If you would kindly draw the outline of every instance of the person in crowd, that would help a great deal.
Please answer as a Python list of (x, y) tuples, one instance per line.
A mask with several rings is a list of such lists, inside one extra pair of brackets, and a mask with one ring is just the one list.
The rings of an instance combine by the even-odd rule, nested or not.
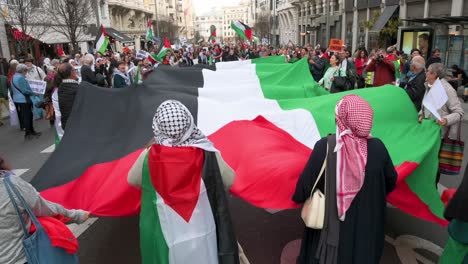
[(46, 76), (45, 72), (39, 67), (35, 66), (33, 63), (33, 59), (29, 58), (27, 58), (24, 60), (24, 64), (28, 67), (28, 72), (26, 76), (27, 79), (34, 80), (38, 80), (43, 81)]
[[(94, 66), (95, 70), (96, 84), (101, 87), (108, 87), (107, 82), (107, 77), (109, 73), (108, 72), (106, 67), (106, 63), (104, 58), (101, 57), (96, 59), (95, 68)], [(84, 63), (83, 61), (82, 71), (82, 75), (83, 75), (83, 71)], [(88, 68), (86, 71), (88, 72)], [(87, 56), (86, 54), (85, 57)]]
[(0, 126), (3, 126), (3, 122), (2, 120), (4, 116), (2, 112), (3, 112), (3, 108), (8, 109), (9, 109), (8, 90), (8, 79), (5, 75), (1, 74), (0, 75)]
[(368, 60), (367, 51), (364, 49), (357, 51), (357, 56), (355, 60), (355, 64), (357, 76), (357, 88), (364, 88), (365, 86), (365, 76), (363, 76), (365, 68), (367, 67), (367, 63), (369, 59)]
[(396, 50), (395, 46), (389, 46), (387, 49), (387, 51), (386, 58), (391, 61), (394, 61), (398, 60), (398, 56), (395, 54)]
[(407, 61), (403, 68), (403, 73), (406, 77), (406, 78), (403, 83), (405, 86), (409, 79), (411, 78), (416, 74), (412, 72), (411, 73), (410, 66), (411, 60), (416, 56), (421, 56), (421, 52), (419, 49), (415, 48), (410, 51), (410, 60)]
[[(182, 242), (184, 246), (183, 258), (179, 263), (239, 263), (239, 255), (237, 242), (230, 217), (225, 189), (232, 185), (234, 174), (233, 170), (225, 163), (220, 154), (206, 136), (196, 127), (192, 114), (180, 101), (169, 100), (162, 103), (157, 109), (153, 121), (154, 136), (149, 145), (141, 154), (129, 172), (128, 177), (128, 183), (142, 189), (142, 203), (140, 215), (140, 237), (141, 245), (149, 245), (141, 248), (142, 263), (160, 263), (161, 256), (156, 253), (161, 246), (167, 247), (165, 242), (160, 243), (159, 237), (168, 232), (173, 239), (170, 245), (175, 251)], [(162, 195), (169, 192), (173, 200), (182, 203), (187, 203), (186, 189), (199, 190), (201, 180), (204, 191), (200, 190), (200, 195), (207, 203), (207, 207), (199, 203), (190, 217), (191, 221), (200, 221), (201, 225), (195, 225), (185, 226), (183, 232), (172, 229), (162, 230), (153, 223), (159, 218), (171, 219), (171, 215), (164, 209), (154, 213), (154, 196), (156, 192)], [(178, 163), (191, 164), (195, 170), (177, 170)], [(215, 192), (216, 206), (212, 202), (212, 198), (206, 194)], [(196, 237), (187, 239), (185, 233), (197, 233)], [(212, 227), (216, 228), (214, 235), (210, 235)], [(155, 166), (167, 169), (154, 170)], [(204, 182), (216, 183), (204, 186)], [(209, 169), (213, 164), (215, 169)], [(210, 204), (214, 207), (215, 215)]]
[(344, 49), (342, 53), (341, 51), (340, 57), (341, 55), (341, 67), (345, 70), (346, 74), (345, 76), (351, 81), (351, 88), (354, 89), (357, 79), (357, 71), (354, 63), (352, 58), (350, 57), (351, 53), (348, 49)]
[[(409, 70), (409, 68), (408, 68), (406, 69), (407, 66), (409, 67), (409, 64), (407, 65), (408, 60), (408, 54), (403, 53), (403, 54), (400, 55), (400, 66), (399, 70), (400, 72), (400, 76), (399, 83), (400, 87), (404, 87), (406, 84), (408, 79), (407, 78), (407, 74)], [(396, 70), (398, 70), (397, 68)]]
[(321, 49), (317, 49), (315, 52), (314, 56), (309, 56), (308, 63), (309, 61), (309, 69), (315, 81), (318, 82), (323, 78), (327, 61), (326, 59), (322, 57)]
[[(386, 196), (395, 188), (397, 176), (392, 160), (384, 144), (380, 139), (371, 137), (370, 133), (372, 128), (373, 118), (373, 110), (367, 101), (356, 95), (347, 95), (338, 102), (336, 109), (336, 118), (337, 134), (323, 138), (317, 142), (311, 155), (296, 185), (296, 189), (292, 199), (295, 203), (303, 203), (310, 197), (313, 185), (318, 177), (323, 163), (327, 167), (317, 186), (325, 195), (325, 224), (328, 228), (322, 230), (305, 228), (297, 264), (322, 263), (347, 263), (351, 264), (372, 263), (379, 263), (383, 252), (385, 235), (384, 230), (386, 214)], [(337, 163), (342, 165), (337, 169)]]
[(162, 61), (162, 64), (165, 65), (170, 65), (170, 60), (171, 54), (168, 52), (164, 57)]
[(208, 58), (206, 54), (206, 50), (205, 49), (201, 49), (200, 53), (199, 54), (198, 60), (198, 64), (207, 65), (208, 63)]
[(75, 53), (74, 59), (79, 67), (80, 65), (81, 67), (81, 54), (77, 53), (76, 55)]
[(432, 51), (432, 55), (431, 56), (427, 61), (426, 68), (427, 68), (433, 63), (442, 63), (442, 61), (440, 57), (441, 56), (441, 52), (440, 49), (434, 49), (434, 51)]
[(229, 62), (230, 61), (238, 61), (239, 59), (237, 55), (235, 53), (235, 49), (230, 49), (228, 54), (224, 59), (223, 61)]
[(69, 62), (74, 68), (78, 67), (78, 63), (73, 59), (70, 59)]
[(216, 44), (215, 46), (214, 44), (214, 47), (212, 51), (213, 60), (216, 64), (216, 62), (221, 62), (221, 58), (223, 57), (223, 53), (219, 45), (220, 44)]
[(93, 55), (89, 54), (88, 54), (83, 57), (82, 61), (81, 74), (81, 81), (84, 82), (88, 82), (92, 84), (97, 84), (97, 78), (95, 73), (92, 68), (93, 62), (94, 64), (94, 59)]
[(11, 88), (13, 95), (13, 100), (15, 104), (19, 109), (19, 118), (22, 122), (25, 132), (24, 140), (30, 140), (36, 137), (42, 136), (40, 132), (36, 132), (33, 126), (33, 114), (32, 110), (33, 106), (30, 97), (35, 94), (32, 91), (26, 78), (29, 68), (24, 64), (19, 64), (16, 68), (16, 73), (13, 78), (11, 84)]
[(292, 56), (289, 61), (289, 63), (295, 63), (301, 59), (299, 52), (294, 51), (292, 54)]
[(117, 69), (115, 69), (113, 76), (113, 88), (123, 88), (131, 85), (131, 82), (129, 76), (127, 75), (127, 71), (125, 62), (121, 61), (117, 64)]
[(324, 87), (325, 90), (330, 91), (334, 78), (334, 77), (339, 76), (346, 76), (346, 72), (344, 68), (340, 67), (340, 59), (339, 55), (335, 54), (333, 54), (330, 58), (330, 66), (325, 73), (323, 78), (318, 81), (320, 82), (318, 82), (320, 86)]
[(459, 87), (460, 86), (468, 86), (468, 76), (466, 72), (457, 65), (453, 65), (451, 68), (452, 75), (454, 80), (458, 80)]
[(68, 63), (61, 63), (58, 68), (55, 80), (56, 80), (56, 87), (58, 87), (58, 95), (59, 107), (61, 115), (61, 125), (64, 130), (66, 129), (68, 119), (71, 113), (77, 92), (78, 92), (79, 86), (78, 77), (72, 65)]
[(404, 88), (410, 98), (415, 106), (418, 112), (421, 108), (422, 102), (426, 89), (425, 84), (426, 80), (425, 65), (425, 59), (421, 56), (414, 56), (410, 64), (410, 68), (411, 72), (416, 73), (408, 81)]
[(147, 73), (151, 72), (153, 69), (153, 68), (148, 58), (144, 58), (142, 62), (141, 69), (141, 75), (146, 77), (143, 77), (143, 80), (146, 79)]
[[(456, 92), (450, 84), (445, 79), (447, 71), (446, 67), (440, 63), (433, 63), (428, 68), (426, 72), (426, 91), (424, 95), (425, 97), (438, 78), (440, 80), (448, 97), (447, 101), (441, 108), (437, 110), (442, 120), (438, 120), (423, 104), (418, 115), (418, 120), (420, 123), (424, 119), (429, 119), (434, 121), (442, 127), (440, 136), (443, 138), (446, 134), (451, 139), (457, 139), (459, 129), (460, 121), (463, 117), (464, 111), (459, 100)], [(440, 173), (437, 173), (436, 184), (439, 182)]]
[(386, 51), (383, 49), (379, 49), (374, 57), (372, 57), (370, 62), (366, 69), (367, 72), (374, 72), (373, 86), (377, 87), (378, 86), (382, 86), (388, 84), (392, 84), (395, 80), (395, 65), (391, 61), (386, 58)]
[[(47, 104), (51, 102), (52, 102), (52, 94), (55, 88), (55, 78), (56, 70), (53, 66), (49, 64), (49, 66), (47, 66), (46, 71), (47, 75), (44, 81), (46, 81), (46, 89), (44, 95), (44, 102)], [(55, 121), (55, 115), (53, 109), (50, 109), (50, 105), (46, 106), (45, 105), (46, 114), (46, 118), (49, 114), (51, 118), (49, 119), (50, 125), (54, 125)]]
[[(20, 177), (14, 175), (11, 167), (3, 157), (0, 157), (0, 192), (0, 227), (0, 259), (0, 263), (5, 264), (27, 263), (27, 260), (23, 244), (24, 234), (14, 206), (6, 190), (5, 181), (7, 177), (25, 200), (26, 204), (31, 208), (35, 216), (40, 217), (52, 217), (56, 215), (61, 215), (65, 217), (70, 218), (72, 223), (82, 224), (89, 218), (90, 213), (80, 210), (68, 210), (59, 204), (53, 203), (43, 198), (37, 190), (31, 185)], [(22, 215), (27, 227), (31, 226), (31, 221), (22, 203), (18, 199), (14, 199)]]

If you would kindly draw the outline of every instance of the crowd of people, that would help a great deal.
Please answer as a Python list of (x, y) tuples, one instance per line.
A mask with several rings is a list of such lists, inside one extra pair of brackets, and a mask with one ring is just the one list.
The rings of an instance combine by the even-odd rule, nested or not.
[[(6, 102), (9, 94), (20, 117), (20, 128), (25, 131), (25, 139), (29, 140), (41, 136), (33, 127), (33, 102), (30, 97), (34, 94), (27, 80), (46, 80), (47, 86), (43, 102), (52, 106), (55, 118), (50, 118), (51, 123), (65, 130), (81, 82), (88, 82), (97, 86), (117, 89), (140, 83), (161, 65), (176, 67), (189, 67), (196, 64), (211, 65), (217, 62), (243, 60), (271, 56), (284, 56), (286, 62), (294, 63), (306, 57), (312, 78), (325, 90), (337, 93), (336, 77), (348, 78), (349, 89), (376, 87), (388, 84), (399, 86), (406, 91), (418, 114), (414, 121), (431, 120), (441, 126), (441, 134), (456, 139), (464, 112), (456, 91), (459, 86), (468, 85), (467, 74), (456, 65), (452, 66), (450, 72), (440, 61), (440, 50), (435, 50), (426, 62), (419, 49), (413, 49), (409, 55), (399, 52), (394, 46), (368, 51), (362, 47), (353, 52), (346, 48), (339, 52), (331, 52), (321, 46), (289, 47), (278, 49), (267, 46), (220, 45), (216, 44), (208, 47), (189, 47), (168, 51), (161, 61), (153, 64), (149, 58), (138, 57), (138, 52), (75, 55), (56, 59), (45, 58), (37, 67), (30, 58), (9, 61), (8, 76), (0, 76), (0, 106)], [(370, 136), (373, 123), (373, 109), (364, 99), (356, 95), (346, 95), (336, 105), (336, 118), (337, 134), (326, 137), (317, 142), (306, 166), (298, 181), (292, 201), (303, 203), (308, 199), (320, 176), (320, 168), (326, 165), (328, 169), (325, 176), (330, 182), (321, 181), (317, 186), (327, 197), (325, 221), (328, 228), (322, 230), (306, 228), (303, 239), (298, 263), (378, 263), (383, 252), (386, 197), (395, 187), (397, 176), (393, 163), (383, 142)], [(210, 142), (194, 124), (185, 124), (179, 128), (190, 127), (190, 131), (166, 132), (165, 122), (180, 122), (166, 113), (181, 112), (187, 122), (193, 122), (190, 112), (179, 101), (167, 101), (158, 108), (153, 125), (155, 138), (148, 148), (195, 146), (207, 152), (216, 152), (217, 162), (229, 169)], [(15, 177), (13, 183), (21, 189), (23, 194), (30, 193), (29, 204), (39, 216), (61, 213), (80, 223), (87, 219), (88, 213), (81, 211), (69, 211), (43, 200), (32, 187)], [(5, 245), (14, 240), (14, 248), (4, 251), (3, 257), (15, 255), (16, 262), (6, 259), (1, 263), (24, 263), (26, 259), (21, 250), (21, 230), (12, 217), (13, 211), (7, 196), (0, 192), (0, 205), (9, 207), (9, 216), (1, 221), (11, 221), (9, 231), (0, 229), (5, 236), (0, 237), (0, 244)], [(439, 110), (440, 120), (421, 103), (437, 80), (441, 82), (449, 99)], [(231, 263), (239, 263), (240, 247), (232, 235), (227, 249), (218, 248), (218, 254), (230, 258)], [(141, 175), (141, 165), (137, 174), (129, 173), (129, 183), (140, 187), (148, 184), (147, 175)], [(0, 158), (0, 178), (6, 177), (12, 169)], [(340, 182), (345, 172), (353, 180)], [(349, 199), (345, 202), (340, 200), (344, 195)], [(337, 161), (342, 166), (335, 170)], [(148, 256), (152, 252), (141, 252)], [(144, 237), (151, 240), (155, 237)]]

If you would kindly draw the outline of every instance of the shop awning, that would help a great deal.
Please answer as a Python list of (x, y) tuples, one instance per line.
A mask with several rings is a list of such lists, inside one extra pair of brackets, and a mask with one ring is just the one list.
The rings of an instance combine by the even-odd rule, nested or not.
[(428, 24), (438, 24), (455, 25), (459, 24), (460, 25), (468, 24), (468, 16), (453, 16), (449, 17), (441, 17), (421, 18), (417, 18), (403, 19), (401, 20), (412, 22)]
[(110, 28), (105, 28), (106, 32), (109, 36), (113, 38), (117, 41), (122, 43), (133, 42), (134, 42), (134, 39), (120, 32), (113, 28), (109, 27)]
[(384, 28), (388, 21), (393, 15), (399, 6), (400, 5), (390, 5), (392, 6), (387, 6), (385, 7), (383, 12), (379, 17), (375, 23), (373, 27), (370, 31), (373, 32), (378, 32), (382, 30)]

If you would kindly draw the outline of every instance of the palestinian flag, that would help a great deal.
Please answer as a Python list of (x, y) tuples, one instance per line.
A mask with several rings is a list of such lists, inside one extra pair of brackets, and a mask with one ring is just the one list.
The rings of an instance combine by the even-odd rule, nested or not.
[(153, 24), (151, 19), (149, 19), (147, 23), (147, 27), (146, 40), (148, 41), (152, 41), (153, 39)]
[(213, 25), (211, 25), (210, 28), (210, 36), (208, 40), (208, 41), (212, 41), (210, 42), (214, 43), (216, 42), (217, 33), (216, 32), (216, 27)]
[[(219, 63), (209, 69), (198, 67), (183, 68), (161, 67), (138, 88), (115, 91), (99, 89), (85, 82), (79, 90), (66, 132), (60, 145), (31, 182), (46, 198), (70, 208), (82, 208), (100, 216), (123, 216), (136, 214), (139, 208), (140, 192), (127, 184), (126, 178), (128, 171), (152, 136), (152, 118), (159, 104), (168, 99), (176, 99), (185, 104), (192, 113), (199, 128), (211, 139), (226, 161), (237, 174), (230, 192), (257, 207), (273, 209), (286, 209), (299, 207), (291, 199), (298, 178), (303, 169), (316, 142), (327, 134), (336, 132), (334, 113), (335, 105), (345, 94), (354, 93), (363, 97), (373, 106), (375, 115), (372, 135), (381, 139), (386, 145), (399, 174), (397, 186), (388, 198), (390, 203), (411, 215), (443, 225), (447, 223), (442, 217), (443, 205), (434, 185), (438, 162), (438, 151), (440, 144), (440, 128), (434, 122), (426, 121), (420, 124), (416, 120), (417, 112), (404, 90), (393, 86), (388, 86), (377, 89), (360, 89), (338, 94), (329, 94), (314, 82), (304, 59), (294, 64), (286, 64), (282, 55), (255, 60)], [(386, 104), (390, 97), (393, 104)]]
[(168, 38), (166, 37), (164, 37), (164, 40), (163, 45), (160, 50), (157, 56), (157, 59), (158, 57), (159, 61), (162, 61), (163, 59), (166, 55), (168, 51), (172, 50), (172, 47), (170, 42)]
[(231, 24), (232, 29), (239, 35), (244, 39), (247, 40), (251, 41), (252, 37), (252, 29), (247, 25), (239, 21), (232, 21)]
[(106, 52), (108, 44), (109, 44), (109, 37), (108, 37), (104, 27), (102, 24), (101, 27), (98, 33), (95, 43), (96, 43), (96, 48), (95, 46), (96, 51), (102, 53)]
[(157, 145), (152, 145), (147, 154), (142, 153), (137, 162), (139, 169), (142, 162), (141, 169), (137, 176), (142, 178), (142, 208), (140, 216), (140, 235), (142, 258), (142, 263), (180, 264), (189, 263), (218, 263), (237, 263), (238, 259), (237, 240), (235, 236), (228, 208), (227, 198), (215, 153), (192, 147), (168, 147)]

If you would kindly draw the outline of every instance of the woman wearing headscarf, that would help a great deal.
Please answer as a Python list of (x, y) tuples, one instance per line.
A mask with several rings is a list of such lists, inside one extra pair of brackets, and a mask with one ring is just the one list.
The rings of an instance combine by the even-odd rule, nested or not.
[(379, 263), (384, 247), (384, 228), (386, 205), (386, 197), (395, 187), (397, 175), (391, 159), (385, 146), (382, 141), (370, 135), (373, 119), (373, 110), (367, 101), (356, 95), (347, 95), (340, 100), (336, 107), (336, 134), (323, 138), (317, 142), (309, 159), (297, 183), (295, 192), (292, 199), (297, 203), (304, 203), (310, 196), (314, 184), (325, 161), (326, 171), (316, 186), (325, 194), (325, 217), (323, 230), (306, 228), (303, 237), (298, 263), (303, 264), (317, 263), (324, 264), (344, 263), (349, 264), (372, 264)]
[(127, 179), (131, 185), (142, 188), (142, 195), (140, 219), (140, 243), (143, 264), (160, 264), (173, 263), (177, 264), (194, 263), (212, 264), (217, 263), (235, 264), (239, 263), (239, 255), (237, 242), (229, 213), (226, 194), (224, 188), (231, 185), (234, 175), (232, 170), (223, 160), (219, 153), (208, 139), (195, 125), (194, 120), (189, 110), (179, 101), (169, 100), (162, 103), (157, 109), (153, 122), (154, 139), (149, 147), (143, 151), (130, 171)]

